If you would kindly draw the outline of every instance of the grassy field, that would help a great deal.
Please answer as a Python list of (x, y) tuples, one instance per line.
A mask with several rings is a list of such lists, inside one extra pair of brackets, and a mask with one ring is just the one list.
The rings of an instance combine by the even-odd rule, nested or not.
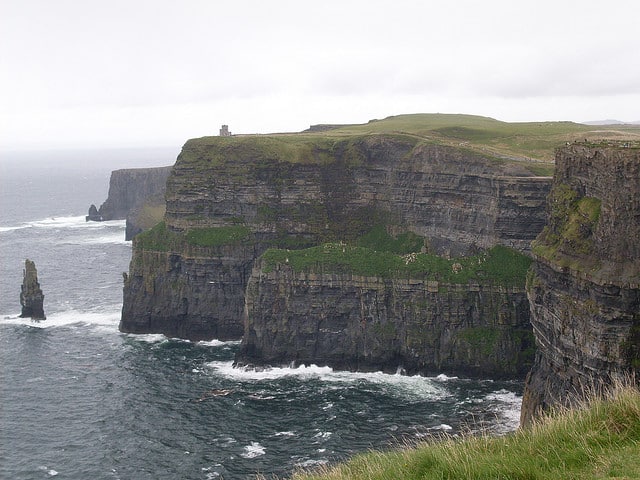
[(346, 135), (371, 133), (400, 132), (410, 133), (422, 138), (446, 144), (457, 146), (461, 145), (479, 152), (500, 156), (551, 161), (554, 155), (554, 149), (568, 142), (581, 141), (586, 139), (590, 141), (608, 140), (640, 140), (640, 126), (634, 125), (591, 126), (569, 122), (540, 122), (518, 123), (502, 122), (491, 118), (471, 115), (439, 114), (413, 114), (395, 116), (361, 125), (345, 126), (328, 132), (334, 135), (339, 134)]
[(640, 479), (640, 391), (631, 387), (619, 387), (606, 400), (596, 399), (576, 410), (557, 412), (540, 420), (531, 427), (503, 437), (476, 436), (460, 439), (445, 438), (441, 440), (388, 452), (372, 452), (360, 455), (343, 464), (324, 468), (314, 473), (301, 472), (294, 475), (293, 480), (390, 480), (471, 479), (481, 480), (510, 479), (518, 480), (595, 479)]
[(454, 259), (446, 259), (429, 253), (410, 253), (402, 255), (388, 251), (381, 251), (370, 248), (337, 243), (328, 243), (322, 245), (301, 250), (270, 249), (263, 254), (264, 270), (268, 272), (279, 264), (290, 266), (295, 271), (301, 272), (350, 274), (388, 278), (413, 278), (455, 284), (466, 284), (470, 281), (477, 281), (484, 284), (489, 283), (502, 286), (524, 288), (526, 274), (531, 262), (530, 258), (514, 250), (501, 246), (496, 246), (482, 254)]
[(480, 116), (444, 114), (413, 114), (395, 116), (358, 125), (343, 125), (336, 128), (328, 127), (319, 131), (262, 135), (240, 135), (229, 137), (204, 137), (190, 140), (184, 147), (178, 162), (198, 165), (226, 163), (230, 164), (251, 161), (257, 164), (269, 161), (278, 161), (294, 163), (330, 163), (335, 157), (335, 153), (338, 149), (349, 163), (358, 164), (360, 152), (357, 147), (358, 142), (371, 135), (384, 134), (412, 145), (427, 142), (463, 148), (488, 157), (510, 162), (523, 164), (539, 175), (552, 174), (554, 153), (556, 148), (568, 142), (588, 140), (595, 143), (605, 140), (625, 140), (640, 141), (640, 125), (590, 126), (569, 122), (549, 122), (511, 123)]

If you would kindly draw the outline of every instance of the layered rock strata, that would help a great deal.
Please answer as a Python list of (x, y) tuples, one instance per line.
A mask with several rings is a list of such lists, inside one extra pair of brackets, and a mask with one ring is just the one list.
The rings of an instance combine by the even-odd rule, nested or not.
[[(544, 224), (544, 200), (550, 188), (550, 177), (537, 177), (520, 164), (505, 162), (465, 150), (426, 143), (408, 134), (329, 137), (325, 135), (210, 137), (187, 141), (167, 182), (165, 223), (166, 235), (175, 235), (183, 239), (171, 245), (139, 239), (134, 241), (132, 265), (125, 286), (121, 330), (126, 331), (168, 333), (189, 338), (241, 337), (244, 294), (254, 261), (270, 246), (300, 248), (335, 240), (352, 241), (381, 223), (392, 233), (410, 231), (427, 238), (426, 251), (451, 256), (503, 244), (525, 251)], [(233, 228), (246, 229), (241, 241), (217, 242), (213, 253), (194, 252), (188, 236), (200, 232), (207, 235)]]
[(164, 214), (164, 197), (167, 182), (172, 166), (162, 167), (127, 169), (116, 170), (111, 173), (108, 197), (99, 209), (91, 204), (87, 217), (87, 221), (103, 221), (123, 219), (127, 219), (126, 234), (126, 240), (130, 240), (138, 233), (154, 225), (161, 220)]
[(245, 331), (237, 363), (245, 365), (320, 364), (348, 370), (381, 370), (393, 372), (399, 369), (408, 373), (436, 374), (441, 373), (498, 377), (524, 376), (533, 361), (533, 340), (529, 320), (529, 308), (524, 288), (506, 287), (478, 283), (454, 284), (416, 279), (370, 277), (350, 274), (296, 272), (290, 267), (281, 264), (275, 270), (265, 271), (261, 262), (253, 270), (246, 293)]
[(20, 300), (22, 308), (20, 318), (30, 318), (37, 321), (46, 319), (43, 306), (44, 296), (39, 284), (37, 274), (37, 270), (34, 262), (26, 258), (23, 274), (23, 282), (21, 287)]
[(528, 424), (538, 411), (560, 404), (570, 404), (616, 379), (640, 370), (640, 232), (640, 145), (598, 145), (576, 144), (560, 149), (556, 156), (556, 172), (548, 206), (548, 224), (533, 245), (535, 260), (527, 285), (538, 352), (532, 370), (527, 378), (522, 410), (522, 424)]

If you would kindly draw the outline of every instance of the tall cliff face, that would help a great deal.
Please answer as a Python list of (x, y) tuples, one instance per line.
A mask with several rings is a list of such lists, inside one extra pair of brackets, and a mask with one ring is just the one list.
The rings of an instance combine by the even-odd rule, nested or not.
[[(428, 238), (428, 251), (454, 255), (503, 243), (525, 251), (544, 223), (543, 205), (550, 186), (550, 178), (537, 177), (517, 163), (510, 164), (460, 149), (425, 143), (408, 134), (351, 136), (301, 135), (278, 136), (212, 137), (187, 141), (167, 182), (165, 232), (183, 239), (163, 248), (142, 238), (134, 243), (134, 259), (125, 287), (121, 329), (125, 331), (168, 332), (185, 337), (219, 337), (222, 325), (235, 322), (241, 337), (244, 296), (253, 261), (269, 247), (299, 248), (336, 240), (352, 241), (380, 224), (392, 232), (411, 231)], [(217, 237), (215, 248), (225, 248), (225, 254), (195, 255), (190, 249), (205, 236)], [(191, 308), (193, 295), (199, 299), (203, 313)], [(230, 233), (243, 231), (240, 242)], [(182, 297), (190, 308), (180, 308)], [(224, 258), (227, 263), (219, 264), (215, 258)], [(135, 264), (157, 266), (136, 268)], [(232, 294), (229, 285), (237, 286)]]
[(535, 260), (528, 282), (528, 296), (531, 304), (532, 320), (538, 351), (534, 366), (527, 379), (522, 411), (522, 424), (529, 423), (538, 410), (557, 404), (564, 404), (581, 397), (586, 389), (610, 382), (614, 378), (640, 369), (640, 241), (640, 149), (621, 145), (587, 145), (575, 144), (559, 150), (556, 157), (556, 172), (548, 207), (548, 224), (533, 245)]
[(165, 192), (167, 179), (173, 167), (168, 167), (143, 168), (115, 170), (111, 174), (108, 197), (98, 210), (104, 220), (125, 219), (128, 213), (134, 208), (144, 203), (146, 199), (161, 195)]
[(533, 361), (533, 341), (529, 321), (529, 309), (524, 288), (481, 285), (474, 280), (464, 284), (452, 284), (421, 279), (371, 277), (351, 274), (296, 272), (289, 266), (281, 264), (271, 271), (261, 261), (252, 271), (246, 294), (245, 329), (241, 350), (236, 359), (239, 364), (280, 365), (289, 363), (330, 365), (335, 368), (351, 370), (382, 370), (395, 372), (398, 367), (409, 373), (447, 373), (498, 377), (523, 376)]
[(125, 240), (130, 240), (138, 233), (151, 227), (160, 221), (164, 216), (166, 183), (172, 168), (171, 166), (163, 167), (127, 169), (114, 170), (111, 174), (108, 197), (98, 210), (92, 205), (86, 220), (101, 221), (123, 219), (127, 220)]
[(544, 225), (543, 203), (550, 187), (550, 178), (536, 177), (524, 167), (499, 161), (460, 149), (418, 142), (415, 138), (408, 136), (373, 135), (339, 140), (310, 142), (295, 151), (277, 137), (258, 138), (204, 139), (187, 142), (168, 182), (166, 222), (170, 228), (178, 230), (226, 225), (231, 221), (242, 221), (258, 234), (302, 235), (317, 243), (317, 239), (332, 240), (360, 234), (379, 221), (391, 221), (399, 227), (433, 239), (433, 252), (457, 254), (502, 243), (525, 251)]

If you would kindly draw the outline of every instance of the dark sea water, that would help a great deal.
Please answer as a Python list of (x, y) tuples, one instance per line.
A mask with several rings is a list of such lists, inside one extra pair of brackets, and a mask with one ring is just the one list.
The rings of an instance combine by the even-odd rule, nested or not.
[[(90, 203), (100, 204), (106, 197), (110, 170), (127, 166), (160, 166), (173, 162), (172, 152), (86, 152), (82, 155), (47, 154), (3, 156), (0, 168), (0, 478), (7, 479), (237, 479), (252, 478), (257, 473), (285, 476), (295, 469), (334, 462), (361, 451), (417, 441), (435, 433), (487, 429), (500, 434), (517, 428), (522, 382), (503, 382), (439, 376), (433, 378), (339, 372), (320, 366), (275, 369), (259, 372), (234, 369), (231, 362), (239, 343), (214, 341), (194, 343), (155, 335), (128, 335), (117, 332), (122, 300), (122, 272), (127, 270), (132, 246), (124, 240), (124, 221), (87, 223), (83, 220)], [(20, 312), (19, 294), (25, 257), (35, 261), (45, 298), (46, 321), (36, 323), (17, 317)]]

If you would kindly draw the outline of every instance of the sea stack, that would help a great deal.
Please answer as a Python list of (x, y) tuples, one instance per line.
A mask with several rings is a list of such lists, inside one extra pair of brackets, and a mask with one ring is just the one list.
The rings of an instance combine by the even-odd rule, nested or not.
[(44, 296), (40, 287), (37, 277), (37, 270), (34, 262), (26, 258), (25, 262), (24, 277), (21, 289), (20, 300), (22, 307), (21, 318), (30, 318), (37, 321), (46, 319), (43, 307)]

